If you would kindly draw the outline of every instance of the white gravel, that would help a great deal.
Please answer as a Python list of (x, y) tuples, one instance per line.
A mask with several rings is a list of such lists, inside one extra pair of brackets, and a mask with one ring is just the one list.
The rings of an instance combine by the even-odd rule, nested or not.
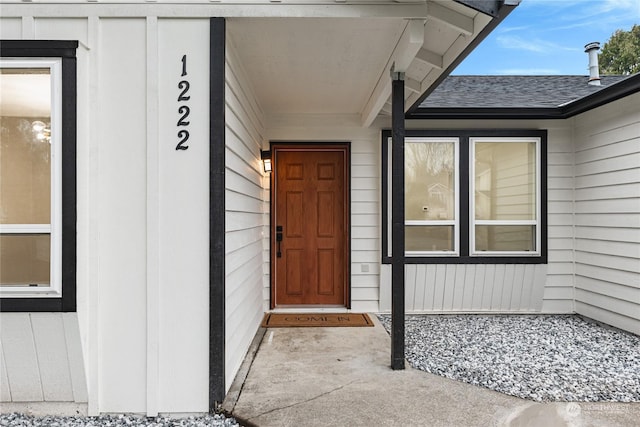
[[(405, 358), (414, 368), (467, 383), (481, 386), (503, 393), (535, 401), (586, 402), (640, 402), (640, 336), (607, 327), (574, 315), (412, 315), (406, 317), (405, 342)], [(388, 332), (390, 329), (390, 315), (378, 315)]]
[(90, 417), (82, 417), (78, 416), (68, 417), (58, 417), (54, 416), (38, 417), (27, 416), (23, 414), (12, 413), (10, 414), (0, 414), (0, 427), (102, 427), (135, 427), (139, 426), (152, 427), (226, 427), (239, 426), (235, 419), (231, 418), (227, 418), (221, 414), (209, 415), (201, 417), (175, 418), (167, 418), (163, 417), (151, 418), (126, 415)]

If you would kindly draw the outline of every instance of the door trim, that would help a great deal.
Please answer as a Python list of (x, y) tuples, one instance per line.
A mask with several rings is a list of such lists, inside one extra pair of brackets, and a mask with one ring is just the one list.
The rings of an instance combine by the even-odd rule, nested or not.
[[(346, 262), (345, 267), (345, 305), (298, 305), (281, 305), (277, 308), (316, 308), (320, 309), (329, 308), (351, 308), (351, 209), (351, 142), (324, 142), (312, 141), (308, 142), (296, 141), (270, 141), (270, 148), (274, 170), (277, 163), (277, 150), (304, 151), (344, 151), (345, 155), (345, 196), (345, 211), (344, 215), (345, 223), (345, 245), (344, 249)], [(275, 228), (274, 217), (275, 173), (271, 171), (270, 182), (270, 208), (269, 231), (270, 297), (270, 302), (269, 306), (271, 310), (275, 309), (275, 269), (274, 256)]]

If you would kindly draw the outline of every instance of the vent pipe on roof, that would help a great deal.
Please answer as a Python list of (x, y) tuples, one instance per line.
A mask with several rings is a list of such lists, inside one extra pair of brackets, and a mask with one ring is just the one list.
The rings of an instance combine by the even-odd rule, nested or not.
[(593, 42), (585, 45), (585, 51), (589, 56), (589, 70), (590, 74), (588, 84), (591, 85), (600, 86), (599, 66), (598, 61), (598, 55), (597, 51), (601, 48), (599, 42)]

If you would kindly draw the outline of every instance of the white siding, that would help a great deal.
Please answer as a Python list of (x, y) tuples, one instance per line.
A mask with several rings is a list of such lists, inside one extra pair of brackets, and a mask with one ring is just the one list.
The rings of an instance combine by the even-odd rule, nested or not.
[(99, 288), (100, 322), (99, 404), (102, 412), (138, 412), (146, 410), (146, 173), (146, 23), (144, 19), (113, 19), (100, 20), (100, 41), (96, 47), (100, 68), (98, 79), (98, 100), (97, 135), (100, 153), (98, 163), (100, 196), (98, 225), (100, 261)]
[[(267, 135), (270, 140), (301, 142), (309, 141), (316, 142), (350, 142), (351, 152), (351, 302), (351, 310), (377, 312), (379, 307), (380, 241), (380, 132), (376, 129), (362, 129), (359, 116), (310, 115), (306, 116), (269, 117)], [(268, 282), (265, 282), (264, 294), (268, 301), (269, 293)]]
[[(110, 412), (131, 412), (155, 415), (159, 412), (203, 412), (208, 410), (208, 226), (209, 37), (209, 18), (186, 19), (94, 17), (34, 17), (1, 19), (0, 26), (4, 39), (78, 40), (77, 123), (78, 223), (77, 295), (78, 299), (76, 330), (67, 328), (67, 314), (61, 314), (65, 328), (61, 333), (58, 315), (24, 314), (33, 327), (32, 344), (10, 341), (13, 327), (2, 319), (9, 338), (1, 338), (5, 357), (0, 374), (8, 377), (9, 389), (3, 385), (1, 394), (14, 400), (89, 401), (89, 413)], [(178, 83), (181, 79), (181, 55), (188, 55), (190, 141), (188, 151), (177, 151)], [(60, 376), (64, 366), (84, 365), (82, 370), (70, 370), (70, 375)], [(30, 379), (25, 382), (24, 364), (29, 363)], [(67, 342), (67, 352), (54, 345)], [(30, 389), (20, 387), (27, 382)]]
[[(508, 123), (510, 129), (548, 129), (548, 223), (548, 265), (502, 265), (447, 264), (432, 265), (428, 264), (406, 265), (406, 286), (405, 300), (407, 312), (502, 312), (573, 313), (573, 164), (570, 124), (564, 121), (518, 121)], [(412, 121), (408, 122), (408, 127), (419, 129), (462, 129), (505, 128), (504, 122), (492, 121)], [(386, 270), (381, 283), (382, 295), (380, 304), (382, 310), (390, 310), (390, 266), (382, 266)]]
[[(209, 328), (209, 179), (209, 19), (172, 19), (160, 18), (155, 25), (152, 20), (147, 23), (148, 40), (158, 39), (150, 47), (158, 46), (157, 59), (152, 54), (147, 57), (148, 73), (157, 68), (157, 80), (148, 85), (147, 102), (158, 102), (158, 119), (148, 117), (147, 170), (147, 308), (147, 413), (163, 412), (202, 412), (208, 410)], [(190, 106), (188, 150), (177, 151), (177, 126), (179, 104)], [(181, 79), (190, 82), (189, 101), (176, 102), (180, 91), (177, 85)], [(187, 75), (182, 77), (182, 55), (186, 55)], [(147, 115), (156, 114), (151, 106)], [(154, 145), (155, 134), (160, 144)], [(152, 95), (157, 91), (158, 101)]]
[(0, 376), (1, 387), (0, 402), (73, 402), (80, 403), (87, 402), (87, 390), (78, 332), (77, 316), (73, 313), (1, 313), (0, 318), (0, 347), (1, 351)]
[(576, 312), (626, 330), (640, 334), (640, 116), (638, 109), (640, 94), (636, 94), (622, 100), (575, 117), (576, 198), (575, 285)]
[(264, 143), (264, 119), (260, 106), (256, 103), (253, 91), (236, 55), (233, 40), (229, 39), (227, 45), (225, 77), (226, 105), (225, 117), (226, 123), (226, 168), (225, 177), (226, 181), (225, 202), (226, 206), (225, 263), (226, 285), (226, 362), (226, 388), (229, 388), (243, 360), (264, 313), (263, 295), (264, 267), (264, 240), (268, 240), (268, 204), (265, 187), (269, 177), (264, 175), (260, 158), (260, 151)]

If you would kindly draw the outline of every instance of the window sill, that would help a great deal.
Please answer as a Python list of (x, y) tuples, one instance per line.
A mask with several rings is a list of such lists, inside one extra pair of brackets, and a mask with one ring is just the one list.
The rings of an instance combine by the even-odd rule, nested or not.
[[(509, 255), (496, 256), (493, 255), (489, 256), (432, 256), (426, 257), (404, 256), (404, 264), (497, 264), (547, 264), (547, 257), (539, 255), (524, 256), (520, 255), (515, 256)], [(382, 264), (391, 264), (394, 257), (383, 257)]]

